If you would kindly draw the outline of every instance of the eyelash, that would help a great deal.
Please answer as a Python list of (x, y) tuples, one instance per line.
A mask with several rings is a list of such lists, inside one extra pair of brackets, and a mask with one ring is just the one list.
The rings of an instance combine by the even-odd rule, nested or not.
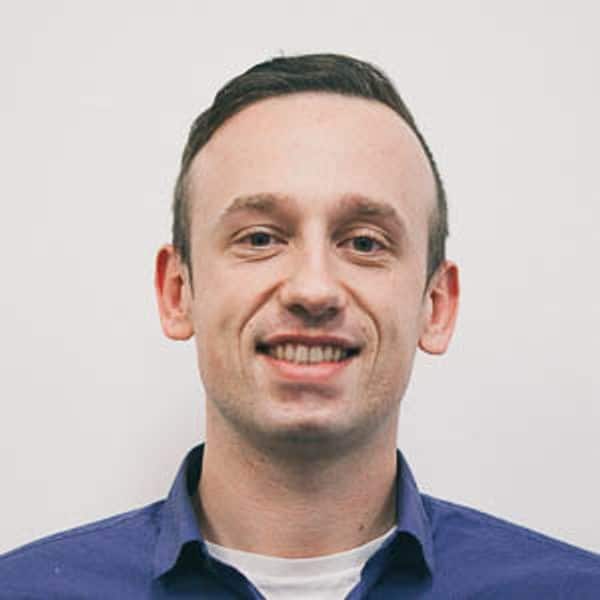
[[(248, 233), (243, 237), (238, 239), (238, 243), (243, 244), (248, 243), (249, 247), (254, 249), (259, 248), (268, 248), (272, 246), (272, 244), (268, 244), (253, 246), (248, 242), (252, 236), (260, 235), (267, 236), (273, 239), (280, 239), (271, 232), (259, 230)], [(367, 234), (361, 234), (348, 237), (344, 242), (360, 239), (367, 239), (379, 246), (377, 252), (384, 250), (386, 249), (386, 245), (375, 236)], [(376, 252), (363, 252), (357, 251), (361, 254), (375, 254)]]

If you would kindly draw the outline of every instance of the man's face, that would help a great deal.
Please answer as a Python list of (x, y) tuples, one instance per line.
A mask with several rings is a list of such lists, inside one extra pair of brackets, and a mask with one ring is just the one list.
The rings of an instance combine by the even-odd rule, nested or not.
[(229, 119), (195, 158), (189, 173), (188, 197), (191, 203), (191, 254), (194, 293), (189, 292), (189, 315), (195, 336), (199, 367), (207, 394), (207, 436), (216, 429), (266, 443), (354, 445), (375, 435), (395, 435), (398, 407), (408, 383), (415, 352), (429, 313), (425, 290), (428, 224), (434, 206), (435, 186), (431, 170), (416, 137), (398, 115), (381, 103), (331, 94), (303, 93), (260, 101)]

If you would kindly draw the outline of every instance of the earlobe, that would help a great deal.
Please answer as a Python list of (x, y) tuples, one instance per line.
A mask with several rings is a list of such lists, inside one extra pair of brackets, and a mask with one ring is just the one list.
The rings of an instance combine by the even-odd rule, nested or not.
[(172, 245), (168, 244), (160, 248), (156, 258), (154, 283), (162, 329), (166, 336), (175, 340), (187, 340), (194, 334), (191, 316), (191, 296), (186, 269), (179, 255)]
[(428, 289), (425, 301), (426, 305), (422, 332), (418, 344), (422, 351), (432, 354), (442, 354), (446, 351), (453, 333), (457, 315), (460, 291), (459, 286), (458, 267), (450, 261), (445, 261), (433, 277)]

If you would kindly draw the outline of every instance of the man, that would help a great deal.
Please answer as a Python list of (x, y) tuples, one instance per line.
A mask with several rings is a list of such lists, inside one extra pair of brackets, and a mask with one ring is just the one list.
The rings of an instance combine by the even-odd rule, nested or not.
[(174, 340), (195, 339), (200, 373), (206, 392), (206, 443), (193, 449), (186, 458), (166, 501), (42, 540), (3, 556), (0, 562), (1, 598), (578, 598), (600, 598), (600, 557), (472, 510), (420, 495), (406, 462), (396, 448), (399, 405), (408, 384), (416, 349), (439, 355), (447, 349), (454, 327), (459, 299), (458, 267), (444, 257), (447, 226), (445, 194), (436, 164), (409, 111), (387, 78), (373, 66), (342, 55), (312, 55), (272, 60), (256, 66), (226, 85), (194, 124), (186, 147), (175, 192), (173, 243), (160, 249), (156, 263), (156, 288), (163, 331)]

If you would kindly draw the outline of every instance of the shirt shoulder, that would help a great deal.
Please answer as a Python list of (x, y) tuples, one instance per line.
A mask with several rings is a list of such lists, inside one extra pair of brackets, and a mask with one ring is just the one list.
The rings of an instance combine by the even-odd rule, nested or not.
[(508, 521), (462, 505), (423, 495), (423, 504), (430, 521), (434, 540), (436, 571), (457, 584), (460, 589), (459, 580), (470, 581), (482, 598), (493, 589), (502, 594), (512, 594), (513, 598), (542, 596), (546, 598), (598, 598), (600, 587), (600, 555), (577, 547)]
[[(138, 590), (141, 580), (150, 580), (153, 556), (159, 525), (159, 514), (164, 501), (159, 501), (144, 507), (51, 535), (32, 542), (0, 555), (0, 599), (35, 598), (89, 598), (89, 590), (98, 590), (99, 597), (103, 597), (101, 591), (120, 594), (111, 597), (132, 597), (127, 595), (128, 588)], [(107, 580), (117, 589), (107, 589)]]

